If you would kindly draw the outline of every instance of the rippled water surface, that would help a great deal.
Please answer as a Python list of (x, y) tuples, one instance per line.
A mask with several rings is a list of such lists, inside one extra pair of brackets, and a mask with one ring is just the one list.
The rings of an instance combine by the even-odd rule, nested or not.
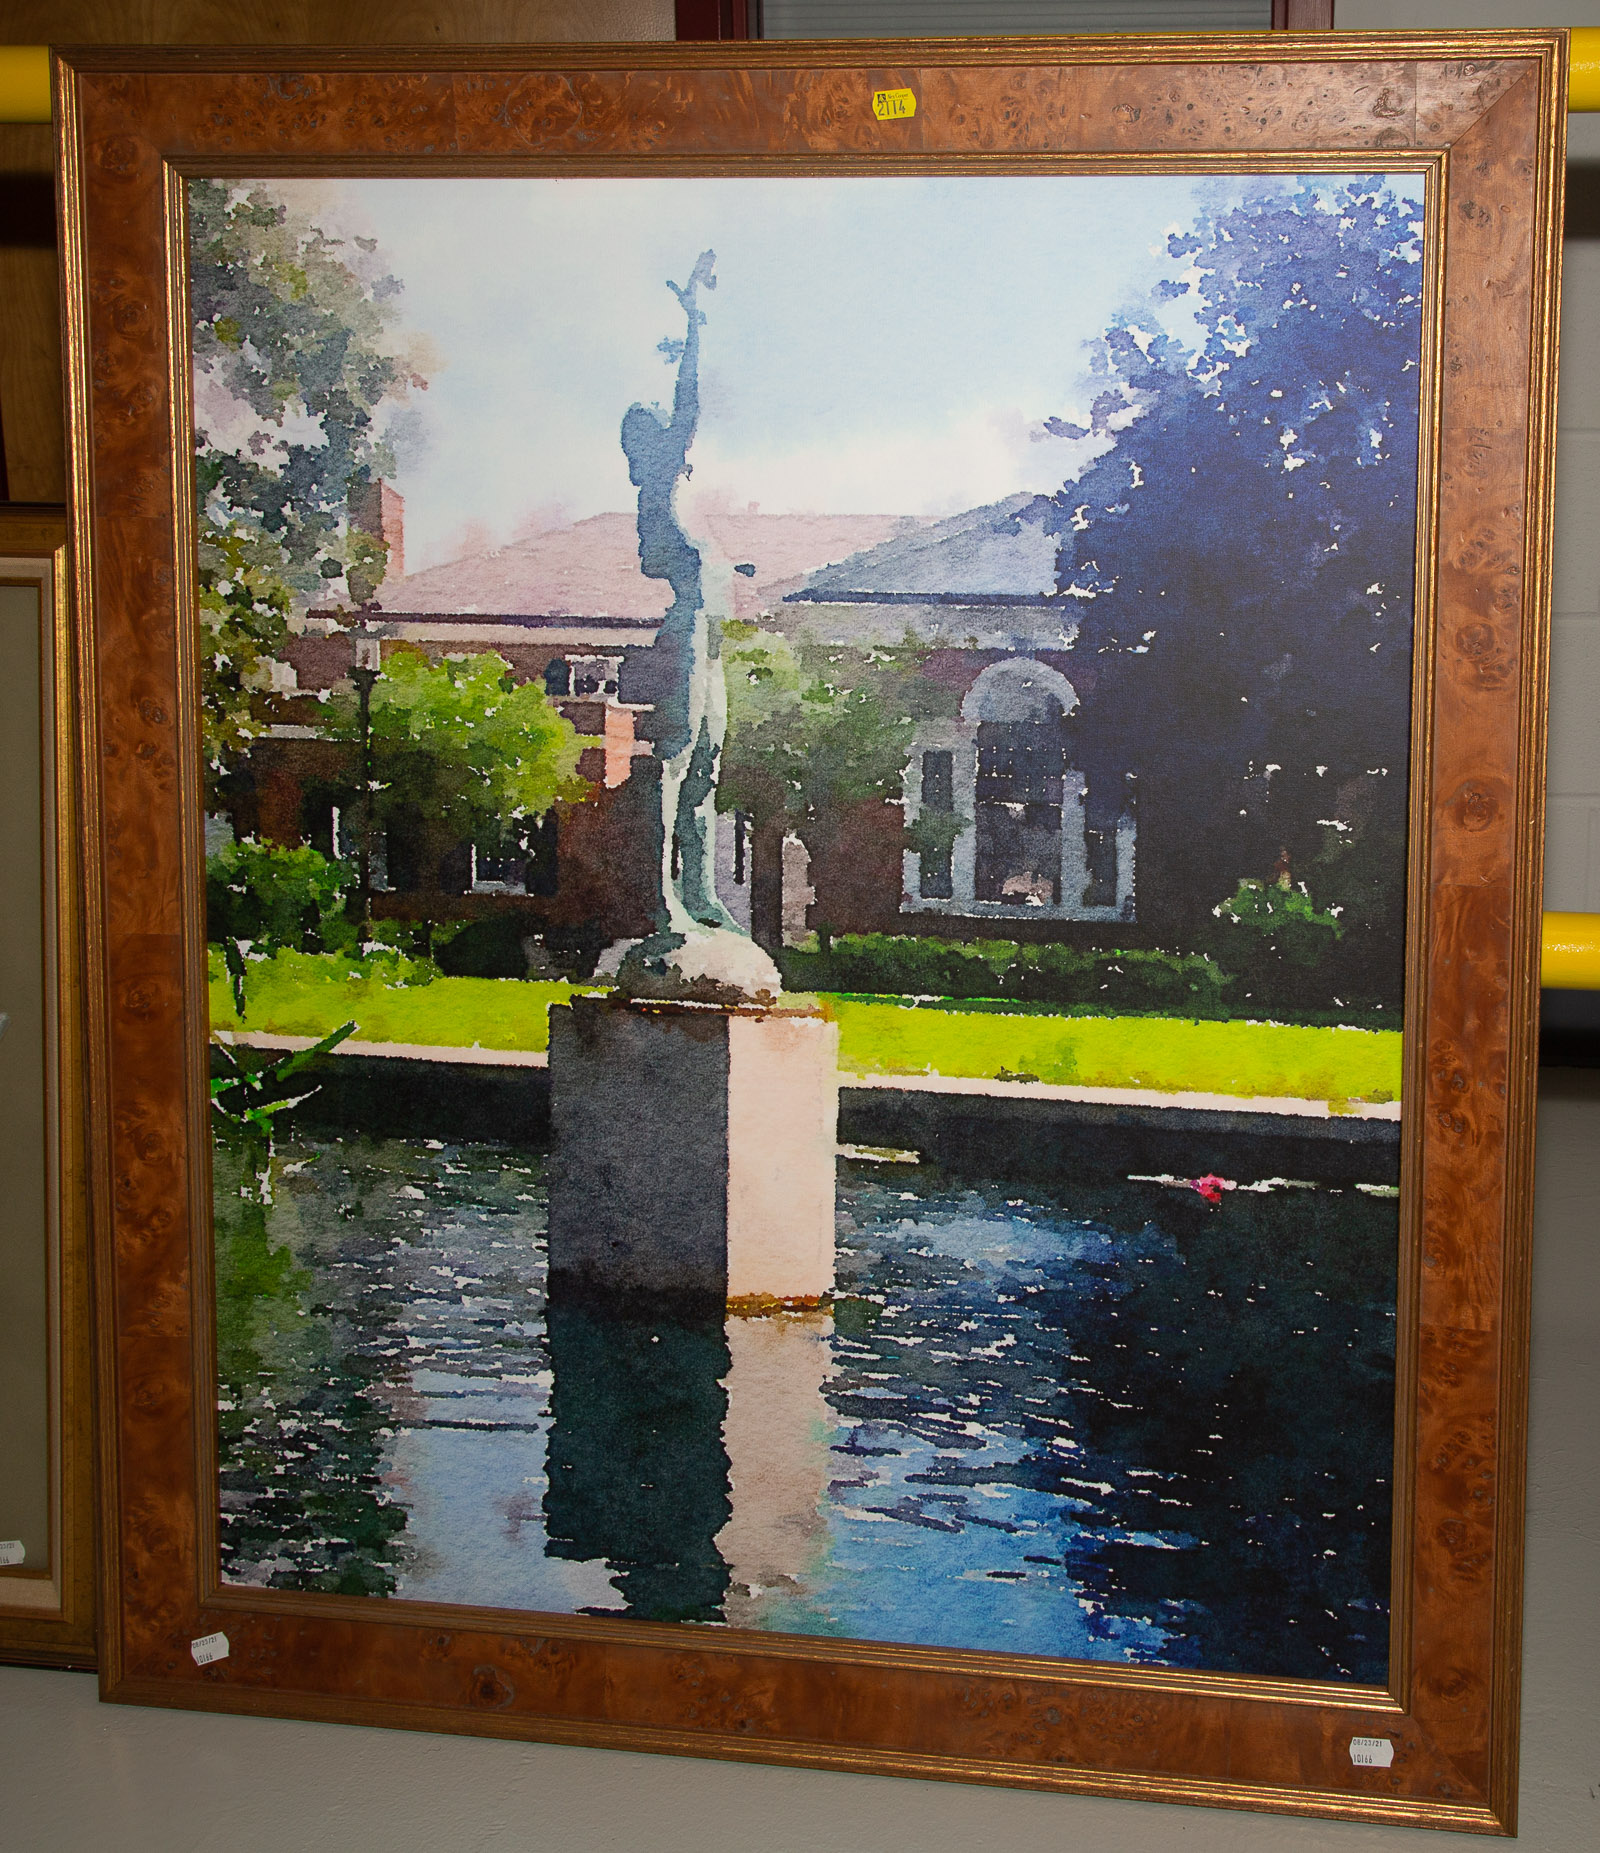
[[(510, 1148), (348, 1138), (280, 1146), (263, 1204), (244, 1153), (218, 1154), (223, 1560), (230, 1581), (1311, 1677), (1381, 1680), (1386, 1667), (1396, 1203), (1346, 1187), (1239, 1189), (1214, 1208), (1192, 1192), (1132, 1180), (1045, 1192), (942, 1176), (924, 1165), (840, 1164), (838, 1293), (830, 1313), (693, 1325), (546, 1301), (542, 1155)], [(1248, 1140), (1237, 1141), (1232, 1174), (1250, 1180)]]

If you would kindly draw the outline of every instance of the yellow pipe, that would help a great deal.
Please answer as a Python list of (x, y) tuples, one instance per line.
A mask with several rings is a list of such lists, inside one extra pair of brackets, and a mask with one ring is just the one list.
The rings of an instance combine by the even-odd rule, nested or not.
[(1570, 34), (1569, 111), (1576, 112), (1600, 111), (1600, 28), (1576, 28)]
[(0, 45), (0, 123), (48, 123), (51, 119), (50, 61), (47, 46)]
[[(0, 45), (0, 122), (49, 122), (51, 118), (49, 49), (39, 46)], [(1569, 103), (1570, 111), (1600, 111), (1600, 28), (1576, 28), (1571, 31)]]
[(1562, 989), (1600, 989), (1600, 913), (1546, 912), (1543, 917), (1541, 980), (1544, 987)]

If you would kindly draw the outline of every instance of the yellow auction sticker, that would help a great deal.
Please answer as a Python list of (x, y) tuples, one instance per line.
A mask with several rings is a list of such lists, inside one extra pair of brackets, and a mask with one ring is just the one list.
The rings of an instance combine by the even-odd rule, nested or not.
[(878, 90), (873, 94), (872, 105), (874, 116), (881, 121), (909, 118), (915, 116), (917, 106), (915, 93), (909, 88)]

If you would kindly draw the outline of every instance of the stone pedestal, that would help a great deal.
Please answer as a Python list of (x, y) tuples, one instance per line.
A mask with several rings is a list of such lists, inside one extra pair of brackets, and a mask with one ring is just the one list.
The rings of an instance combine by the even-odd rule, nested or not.
[(549, 1015), (553, 1143), (548, 1251), (553, 1287), (617, 1297), (645, 1295), (746, 1310), (817, 1304), (833, 1286), (835, 1153), (838, 1105), (837, 1026), (817, 1013), (581, 997)]

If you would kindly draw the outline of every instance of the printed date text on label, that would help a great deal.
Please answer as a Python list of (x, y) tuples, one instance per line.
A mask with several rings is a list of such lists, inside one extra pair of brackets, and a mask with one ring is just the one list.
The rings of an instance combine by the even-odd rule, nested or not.
[(228, 1657), (230, 1650), (229, 1642), (225, 1633), (220, 1631), (192, 1640), (190, 1650), (196, 1665), (205, 1666)]

